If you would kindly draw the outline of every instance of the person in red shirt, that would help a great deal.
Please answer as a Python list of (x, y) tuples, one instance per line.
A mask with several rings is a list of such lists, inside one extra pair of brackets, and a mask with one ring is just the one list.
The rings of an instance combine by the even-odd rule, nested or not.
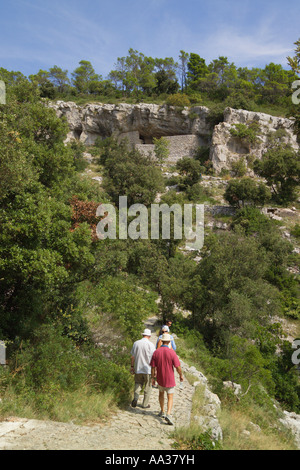
[[(173, 399), (175, 383), (174, 368), (176, 369), (180, 377), (180, 382), (184, 381), (179, 359), (175, 351), (169, 348), (169, 344), (171, 340), (169, 333), (162, 336), (162, 346), (154, 352), (150, 365), (151, 365), (151, 372), (152, 378), (157, 380), (159, 391), (159, 401), (161, 409), (160, 416), (166, 420), (172, 426), (174, 423), (171, 417), (171, 413), (173, 405)], [(164, 405), (165, 391), (167, 394), (168, 401), (167, 408), (167, 415), (164, 411)]]

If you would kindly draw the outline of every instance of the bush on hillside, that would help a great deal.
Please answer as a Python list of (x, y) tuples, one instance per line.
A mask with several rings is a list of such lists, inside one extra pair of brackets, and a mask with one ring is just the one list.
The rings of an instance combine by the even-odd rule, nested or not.
[(191, 103), (188, 96), (186, 94), (182, 93), (179, 93), (171, 95), (167, 98), (166, 104), (170, 106), (181, 107), (188, 107), (192, 104)]

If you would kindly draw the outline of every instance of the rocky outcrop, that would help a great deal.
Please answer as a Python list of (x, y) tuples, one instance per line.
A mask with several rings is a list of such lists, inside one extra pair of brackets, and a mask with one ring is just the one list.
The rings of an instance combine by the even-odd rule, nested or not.
[[(244, 157), (246, 161), (249, 156), (260, 159), (270, 145), (278, 143), (289, 146), (295, 150), (299, 149), (296, 136), (293, 132), (293, 120), (279, 117), (275, 117), (270, 115), (242, 110), (237, 110), (230, 108), (226, 108), (224, 115), (224, 122), (215, 126), (211, 141), (210, 158), (213, 164), (214, 169), (219, 172), (223, 169), (231, 169), (232, 163)], [(236, 129), (235, 124), (242, 124), (248, 127), (255, 123), (256, 127), (257, 137), (256, 142), (251, 142), (232, 135), (231, 130)]]
[(200, 410), (202, 415), (193, 415), (190, 420), (191, 423), (196, 423), (202, 428), (202, 432), (210, 432), (213, 441), (222, 441), (223, 437), (222, 429), (219, 420), (219, 416), (221, 408), (221, 402), (218, 396), (212, 392), (209, 387), (207, 378), (193, 366), (189, 366), (181, 360), (181, 366), (184, 373), (187, 373), (195, 378), (195, 381), (193, 385), (195, 389), (202, 386), (203, 402), (202, 406)]
[[(228, 108), (224, 111), (224, 121), (213, 128), (210, 123), (208, 108), (201, 106), (189, 108), (178, 108), (165, 105), (160, 105), (140, 103), (135, 105), (127, 104), (90, 104), (79, 106), (72, 102), (59, 101), (48, 105), (53, 108), (58, 116), (66, 119), (70, 129), (65, 142), (76, 138), (87, 145), (93, 145), (98, 137), (103, 138), (113, 136), (119, 140), (126, 138), (130, 144), (146, 155), (153, 154), (154, 147), (153, 142), (154, 138), (166, 137), (169, 141), (169, 162), (173, 163), (185, 156), (192, 156), (197, 147), (210, 147), (210, 159), (213, 164), (214, 169), (218, 174), (223, 169), (230, 170), (233, 163), (244, 157), (245, 161), (249, 159), (260, 158), (270, 145), (278, 143), (289, 146), (295, 150), (299, 149), (296, 136), (293, 132), (293, 120), (272, 116), (266, 114)], [(238, 124), (249, 126), (256, 124), (257, 137), (256, 141), (250, 143), (245, 139), (232, 135), (231, 131)]]
[(284, 416), (280, 421), (281, 423), (291, 431), (294, 437), (296, 446), (300, 451), (300, 415), (293, 412), (290, 412), (284, 411)]
[(59, 101), (50, 105), (56, 112), (59, 117), (65, 117), (69, 125), (70, 131), (67, 137), (67, 141), (75, 138), (86, 144), (93, 144), (97, 137), (105, 138), (111, 136), (118, 138), (127, 137), (129, 141), (135, 145), (140, 144), (151, 144), (153, 137), (188, 135), (196, 135), (200, 137), (207, 138), (210, 134), (211, 130), (207, 118), (209, 110), (204, 107), (185, 108), (181, 109), (165, 105), (161, 106), (153, 104), (146, 104), (142, 103), (137, 105), (123, 104), (114, 105), (112, 104), (88, 104), (84, 106), (79, 106), (72, 102), (67, 102)]

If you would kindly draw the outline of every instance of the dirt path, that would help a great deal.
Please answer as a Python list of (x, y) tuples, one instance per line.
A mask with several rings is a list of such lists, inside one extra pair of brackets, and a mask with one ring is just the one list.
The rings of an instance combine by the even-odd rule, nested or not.
[[(0, 450), (170, 450), (173, 441), (169, 435), (174, 430), (174, 426), (168, 425), (165, 420), (158, 417), (159, 410), (158, 389), (153, 389), (150, 401), (150, 409), (144, 410), (139, 405), (135, 408), (128, 406), (127, 410), (119, 410), (113, 417), (107, 425), (79, 426), (69, 423), (60, 423), (49, 421), (42, 421), (22, 419), (13, 419), (0, 423)], [(176, 387), (174, 397), (173, 417), (175, 418), (175, 428), (189, 425), (194, 388), (185, 379), (183, 389)], [(146, 326), (154, 332), (156, 317), (147, 320)], [(157, 337), (154, 333), (151, 339), (155, 345)], [(176, 384), (180, 385), (178, 375), (175, 371)]]

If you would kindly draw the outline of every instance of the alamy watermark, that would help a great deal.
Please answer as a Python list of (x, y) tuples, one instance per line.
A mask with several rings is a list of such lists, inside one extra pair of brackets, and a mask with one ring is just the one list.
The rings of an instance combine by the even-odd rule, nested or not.
[(0, 365), (6, 365), (6, 346), (4, 342), (2, 341), (0, 341)]
[(0, 105), (5, 105), (6, 103), (6, 86), (4, 81), (0, 80)]
[(300, 363), (300, 339), (295, 339), (292, 345), (292, 348), (296, 350), (295, 351), (292, 356), (292, 363), (295, 365), (299, 365)]
[(300, 80), (297, 80), (292, 83), (292, 89), (295, 90), (293, 94), (292, 95), (292, 100), (293, 104), (298, 105), (300, 104)]
[[(96, 231), (98, 238), (102, 240), (107, 238), (112, 239), (147, 239), (156, 240), (160, 239), (167, 240), (181, 240), (184, 238), (186, 242), (186, 249), (195, 250), (200, 250), (204, 244), (204, 204), (184, 204), (182, 209), (181, 204), (174, 204), (170, 207), (166, 204), (151, 204), (150, 212), (145, 205), (139, 203), (131, 205), (128, 209), (127, 196), (119, 196), (118, 228), (117, 225), (117, 216), (115, 208), (112, 204), (103, 204), (98, 207), (96, 215), (104, 218), (98, 223)], [(171, 213), (173, 216), (171, 220)]]

